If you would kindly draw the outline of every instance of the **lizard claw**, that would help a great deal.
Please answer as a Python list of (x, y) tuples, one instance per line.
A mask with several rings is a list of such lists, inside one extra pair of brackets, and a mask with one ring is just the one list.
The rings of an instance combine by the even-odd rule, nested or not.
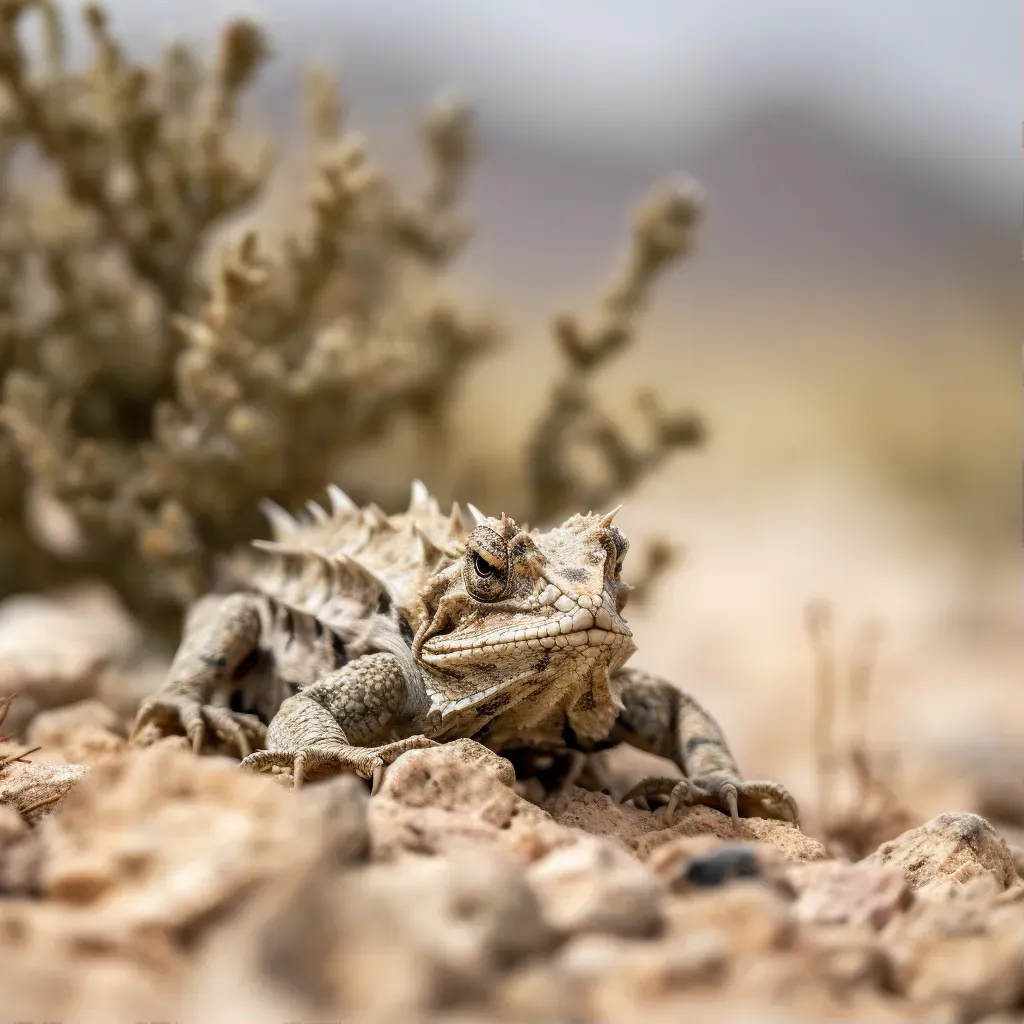
[(649, 777), (638, 783), (625, 793), (618, 801), (622, 804), (630, 803), (644, 810), (651, 810), (650, 797), (657, 797), (663, 804), (667, 799), (674, 813), (677, 805), (681, 802), (686, 802), (685, 797), (687, 780), (679, 780), (669, 777)]
[(193, 755), (201, 755), (205, 737), (205, 727), (203, 722), (200, 720), (191, 724), (186, 731), (186, 735), (192, 746)]
[(294, 788), (300, 788), (304, 782), (344, 772), (350, 772), (363, 779), (371, 781), (371, 795), (378, 792), (383, 782), (387, 768), (405, 751), (439, 745), (436, 741), (420, 736), (413, 737), (376, 747), (360, 747), (351, 745), (313, 746), (296, 749), (262, 750), (250, 754), (241, 761), (241, 767), (261, 772), (275, 768), (292, 770)]
[(387, 768), (387, 764), (382, 760), (374, 766), (372, 774), (371, 791), (371, 796), (375, 795), (382, 785)]
[(686, 806), (705, 805), (729, 814), (735, 827), (741, 817), (760, 817), (798, 823), (799, 814), (796, 802), (786, 789), (778, 783), (763, 781), (747, 781), (729, 772), (715, 772), (704, 776), (680, 779), (662, 778), (650, 778), (633, 787), (623, 798), (622, 802), (636, 802), (642, 800), (646, 805), (653, 796), (664, 802), (667, 798), (666, 819), (670, 825), (675, 823), (680, 808)]
[(224, 742), (236, 748), (240, 757), (245, 758), (265, 740), (266, 726), (254, 715), (237, 712), (225, 707), (206, 704), (189, 697), (154, 694), (144, 700), (139, 709), (131, 731), (130, 742), (135, 742), (147, 725), (155, 725), (162, 736), (183, 730), (195, 754), (202, 754), (209, 728)]
[(719, 789), (719, 795), (725, 802), (733, 822), (734, 826), (738, 825), (739, 818), (738, 801), (738, 796), (736, 788), (732, 783), (726, 783)]

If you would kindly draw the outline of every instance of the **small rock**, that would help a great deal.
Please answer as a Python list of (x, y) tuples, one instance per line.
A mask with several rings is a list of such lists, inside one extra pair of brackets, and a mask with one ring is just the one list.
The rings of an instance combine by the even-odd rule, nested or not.
[(110, 934), (107, 922), (95, 919), (87, 912), (72, 912), (43, 900), (1, 899), (0, 904), (0, 987), (3, 1018), (16, 1021), (105, 1021), (116, 1022), (174, 1020), (177, 995), (186, 972), (184, 958), (163, 935), (135, 935), (129, 940)]
[(82, 587), (59, 598), (19, 595), (0, 603), (0, 694), (18, 694), (4, 725), (5, 734), (20, 735), (37, 712), (90, 698), (97, 692), (102, 675), (111, 664), (128, 662), (137, 655), (142, 634), (109, 589), (102, 587)]
[(861, 862), (851, 864), (839, 860), (798, 866), (792, 869), (790, 875), (799, 892), (794, 908), (794, 914), (800, 921), (810, 924), (867, 926), (877, 931), (897, 914), (907, 909), (913, 901), (913, 893), (900, 869)]
[(1008, 887), (1018, 879), (1016, 864), (1007, 844), (984, 818), (972, 813), (960, 812), (943, 814), (881, 846), (864, 862), (898, 867), (912, 889), (919, 890), (932, 884), (951, 880), (961, 884), (984, 874), (991, 874), (1002, 888)]
[(681, 837), (655, 848), (648, 861), (657, 876), (666, 882), (671, 892), (679, 894), (721, 886), (737, 880), (758, 881), (770, 885), (787, 898), (791, 898), (795, 893), (787, 875), (788, 861), (774, 848), (762, 843), (727, 843), (713, 836), (698, 837)]
[(605, 933), (629, 937), (646, 937), (654, 934), (660, 928), (659, 887), (651, 870), (639, 863), (617, 844), (605, 839), (581, 836), (577, 841), (554, 851), (531, 866), (526, 875), (537, 895), (545, 917), (555, 930), (564, 935), (584, 933)]
[(652, 850), (646, 861), (657, 876), (670, 884), (684, 871), (687, 864), (696, 858), (705, 856), (728, 844), (714, 835), (681, 836), (659, 845)]
[(666, 935), (681, 936), (698, 932), (715, 932), (731, 954), (754, 953), (760, 955), (791, 947), (796, 934), (796, 924), (790, 912), (791, 900), (773, 887), (764, 885), (732, 885), (717, 889), (696, 890), (687, 896), (670, 897), (665, 901)]
[[(519, 1024), (547, 1024), (581, 1020), (581, 994), (574, 983), (551, 957), (541, 962), (529, 962), (511, 971), (498, 982), (495, 994), (496, 1014), (488, 1019)], [(483, 1018), (475, 1015), (465, 1018), (463, 1024), (482, 1024)]]
[(803, 948), (811, 953), (814, 971), (824, 975), (834, 984), (849, 992), (857, 988), (881, 991), (891, 991), (891, 968), (876, 931), (871, 927), (821, 925), (800, 930), (800, 942)]
[(758, 879), (764, 877), (756, 844), (726, 844), (714, 851), (697, 857), (687, 863), (675, 881), (675, 887), (688, 886), (699, 888), (712, 888), (721, 886), (734, 879)]
[[(28, 760), (9, 762), (0, 769), (0, 805), (12, 806), (32, 824), (59, 809), (67, 795), (91, 770), (87, 767), (75, 764), (50, 764)], [(0, 743), (0, 761), (15, 755), (26, 748), (16, 744)]]
[[(303, 864), (338, 850), (340, 821), (325, 817), (323, 804), (338, 793), (283, 790), (257, 775), (240, 770), (235, 760), (196, 756), (160, 743), (144, 750), (132, 751), (92, 769), (88, 781), (71, 796), (47, 833), (47, 857), (42, 876), (43, 890), (51, 900), (86, 908), (118, 935), (158, 931), (190, 935), (218, 912), (273, 877), (302, 869)], [(359, 809), (338, 818), (359, 824)]]
[(399, 802), (377, 794), (370, 802), (369, 816), (372, 839), (372, 858), (376, 861), (387, 861), (409, 855), (444, 855), (477, 848), (481, 852), (488, 848), (495, 849), (506, 846), (507, 832), (485, 821), (474, 818), (471, 814), (447, 811), (441, 808), (410, 808)]
[(0, 897), (37, 895), (38, 870), (42, 856), (38, 832), (32, 830), (22, 815), (9, 806), (0, 806)]
[(427, 1007), (463, 1005), (486, 996), (505, 971), (552, 950), (555, 940), (521, 871), (509, 857), (452, 856), (448, 857), (408, 857), (394, 863), (371, 865), (336, 874), (320, 868), (298, 876), (289, 874), (214, 933), (199, 952), (196, 983), (187, 1000), (187, 1019), (217, 1019), (224, 1005), (241, 1006), (257, 1020), (271, 1020), (261, 1007), (287, 1007), (309, 1019), (329, 1015), (361, 1020), (423, 1020)]
[(127, 746), (121, 721), (110, 708), (96, 700), (86, 700), (60, 708), (42, 712), (33, 719), (27, 731), (26, 741), (28, 745), (41, 747), (40, 756), (51, 762), (58, 761), (90, 765), (122, 751)]
[(387, 771), (379, 795), (399, 802), (409, 807), (429, 807), (452, 811), (470, 811), (481, 821), (500, 827), (507, 825), (522, 801), (514, 791), (515, 777), (513, 764), (473, 740), (460, 739), (431, 748), (406, 752)]
[(944, 898), (919, 899), (907, 913), (895, 917), (882, 932), (882, 942), (893, 968), (893, 986), (922, 1010), (943, 1011), (958, 1020), (973, 1020), (984, 1015), (1019, 1010), (1024, 997), (1024, 901), (999, 904), (999, 886), (991, 877), (978, 879), (966, 885), (953, 885), (943, 888)]
[(382, 860), (405, 854), (442, 854), (473, 847), (514, 849), (527, 860), (535, 859), (555, 846), (572, 838), (552, 822), (549, 815), (515, 793), (512, 763), (472, 740), (458, 740), (436, 747), (404, 753), (389, 769), (379, 792), (370, 802), (369, 812), (374, 859)]
[(307, 788), (302, 795), (303, 800), (317, 816), (322, 839), (325, 862), (337, 867), (360, 863), (368, 859), (371, 846), (368, 812), (369, 793), (362, 781), (351, 775), (338, 775)]
[(581, 935), (568, 942), (559, 957), (559, 966), (566, 977), (579, 986), (594, 986), (600, 989), (614, 988), (620, 992), (632, 992), (637, 1002), (645, 1002), (691, 986), (713, 984), (724, 978), (730, 959), (730, 952), (721, 934), (711, 931), (696, 931), (654, 944), (631, 941), (604, 935)]

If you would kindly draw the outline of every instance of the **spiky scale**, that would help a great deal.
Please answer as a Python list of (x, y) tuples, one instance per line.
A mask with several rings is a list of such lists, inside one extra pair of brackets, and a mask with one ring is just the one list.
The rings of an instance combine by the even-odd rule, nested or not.
[(418, 514), (429, 515), (436, 512), (438, 508), (437, 503), (430, 493), (426, 485), (421, 480), (417, 479), (412, 481), (410, 500), (408, 511), (409, 516)]
[(623, 506), (620, 504), (603, 516), (600, 521), (600, 525), (605, 528), (609, 528), (613, 523), (614, 519)]
[(334, 484), (330, 484), (326, 489), (331, 503), (333, 515), (337, 517), (345, 513), (359, 512), (359, 508), (356, 504), (341, 488)]
[(450, 517), (441, 513), (436, 501), (417, 486), (409, 510), (390, 517), (375, 504), (361, 510), (340, 488), (333, 484), (326, 489), (331, 513), (320, 515), (307, 505), (304, 516), (295, 516), (275, 505), (268, 515), (273, 517), (274, 541), (256, 541), (253, 546), (267, 555), (246, 566), (240, 577), (243, 584), (293, 612), (304, 615), (342, 640), (350, 657), (357, 657), (364, 639), (372, 632), (374, 618), (383, 612), (413, 623), (419, 613), (417, 594), (428, 576), (457, 556), (473, 524), (456, 504)]
[(300, 524), (294, 517), (277, 503), (269, 499), (262, 499), (259, 504), (259, 508), (269, 523), (276, 538), (281, 538), (293, 535), (299, 530)]
[(306, 502), (306, 507), (315, 522), (322, 523), (329, 521), (329, 516), (325, 509), (315, 502), (310, 500)]
[(376, 531), (389, 530), (393, 528), (386, 513), (377, 505), (372, 503), (363, 508), (363, 519), (372, 530)]
[(418, 524), (413, 523), (413, 531), (419, 542), (421, 550), (424, 568), (432, 569), (437, 563), (444, 553), (426, 534)]
[(461, 507), (458, 502), (454, 502), (452, 508), (449, 519), (449, 524), (452, 531), (458, 534), (468, 533), (472, 530), (474, 523), (466, 518)]

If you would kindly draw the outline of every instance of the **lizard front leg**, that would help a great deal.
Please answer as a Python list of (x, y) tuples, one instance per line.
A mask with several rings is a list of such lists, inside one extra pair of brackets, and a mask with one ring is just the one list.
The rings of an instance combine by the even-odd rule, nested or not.
[(438, 743), (420, 734), (384, 744), (372, 745), (405, 713), (409, 700), (408, 684), (397, 658), (385, 652), (362, 656), (283, 702), (267, 731), (267, 749), (249, 755), (241, 764), (259, 771), (274, 767), (292, 768), (294, 786), (299, 787), (306, 780), (346, 771), (373, 781), (372, 792), (376, 792), (387, 766), (406, 750), (434, 746)]
[(260, 635), (260, 619), (254, 598), (245, 593), (201, 598), (190, 610), (185, 623), (182, 640), (163, 686), (140, 704), (130, 737), (134, 741), (146, 725), (155, 724), (163, 735), (183, 728), (197, 754), (201, 752), (208, 727), (224, 741), (237, 747), (242, 758), (263, 741), (266, 728), (257, 716), (233, 711), (228, 707), (213, 703), (214, 697), (231, 689), (241, 671), (257, 651)]
[(624, 707), (609, 738), (615, 742), (623, 742), (675, 762), (685, 775), (685, 779), (651, 778), (643, 781), (623, 797), (623, 802), (658, 796), (668, 798), (667, 818), (672, 823), (680, 806), (701, 804), (728, 812), (736, 822), (740, 816), (773, 818), (793, 822), (798, 821), (798, 809), (795, 801), (782, 785), (767, 781), (748, 781), (742, 777), (717, 722), (695, 701), (666, 681), (634, 669), (623, 669), (619, 674)]

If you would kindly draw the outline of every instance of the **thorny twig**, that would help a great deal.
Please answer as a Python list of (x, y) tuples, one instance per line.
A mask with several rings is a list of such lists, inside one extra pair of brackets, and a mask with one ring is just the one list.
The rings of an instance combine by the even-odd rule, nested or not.
[(18, 812), (25, 817), (34, 811), (43, 807), (51, 805), (59, 801), (64, 794), (58, 793), (41, 799), (27, 806), (17, 808)]
[[(653, 393), (645, 389), (636, 398), (636, 409), (652, 437), (645, 448), (631, 443), (618, 425), (599, 410), (593, 391), (595, 373), (632, 342), (638, 316), (645, 305), (655, 282), (673, 261), (688, 253), (703, 202), (696, 184), (681, 179), (653, 191), (638, 210), (630, 245), (620, 275), (603, 300), (594, 323), (588, 327), (569, 314), (555, 318), (554, 331), (563, 356), (563, 375), (554, 387), (548, 409), (535, 426), (526, 450), (531, 489), (530, 521), (545, 521), (570, 508), (602, 508), (617, 494), (634, 486), (640, 478), (660, 464), (671, 450), (701, 444), (705, 429), (699, 417), (689, 412), (665, 414)], [(596, 453), (602, 465), (601, 479), (587, 479), (581, 470), (580, 449)]]
[(832, 803), (832, 789), (836, 768), (835, 738), (833, 732), (837, 683), (834, 645), (832, 633), (832, 610), (830, 605), (822, 600), (809, 603), (805, 611), (805, 627), (810, 645), (814, 670), (815, 696), (815, 715), (813, 731), (813, 748), (815, 752), (818, 787), (817, 810), (819, 821), (823, 821)]
[(642, 554), (643, 561), (639, 569), (631, 571), (630, 576), (631, 589), (630, 594), (630, 603), (637, 605), (643, 605), (653, 597), (658, 584), (672, 565), (676, 564), (682, 553), (682, 549), (663, 538), (655, 538)]
[[(337, 91), (322, 76), (311, 84), (310, 101), (317, 158), (305, 229), (289, 237), (276, 259), (262, 254), (250, 237), (229, 248), (210, 280), (203, 267), (219, 228), (260, 196), (269, 174), (272, 146), (247, 146), (238, 124), (242, 100), (271, 52), (261, 28), (244, 18), (227, 23), (209, 68), (186, 46), (172, 46), (156, 68), (131, 61), (97, 4), (83, 10), (94, 57), (81, 71), (64, 67), (61, 15), (51, 0), (0, 0), (0, 566), (0, 587), (36, 587), (83, 573), (103, 576), (148, 624), (177, 631), (181, 608), (208, 586), (214, 559), (259, 531), (258, 499), (303, 500), (345, 471), (346, 459), (408, 418), (440, 418), (465, 369), (493, 340), (491, 325), (447, 303), (437, 283), (466, 236), (459, 206), (476, 148), (471, 113), (466, 105), (446, 100), (429, 110), (421, 130), (430, 170), (422, 196), (406, 204), (370, 161), (365, 143), (344, 125)], [(35, 537), (23, 522), (24, 493), (30, 489), (58, 506), (77, 538), (73, 549)], [(13, 180), (14, 160), (25, 150), (51, 170), (55, 188)], [(36, 61), (21, 35), (33, 11), (44, 17), (44, 61)]]
[(42, 748), (38, 746), (26, 749), (16, 754), (9, 755), (0, 759), (0, 770), (16, 762), (23, 762), (27, 760), (28, 755), (38, 751)]
[[(26, 806), (19, 806), (15, 805), (15, 809), (28, 824), (28, 815), (39, 808), (53, 804), (60, 800), (63, 794), (57, 793), (40, 799)], [(29, 755), (42, 749), (39, 745), (17, 753), (0, 758), (0, 772), (15, 763), (26, 763)], [(0, 695), (0, 725), (1, 727), (17, 694)], [(0, 743), (9, 737), (0, 736)]]
[[(881, 622), (873, 621), (865, 624), (851, 655), (846, 676), (852, 733), (843, 756), (837, 753), (835, 722), (840, 689), (835, 648), (833, 609), (826, 601), (814, 601), (807, 606), (805, 622), (814, 662), (816, 706), (814, 738), (819, 788), (818, 801), (818, 820), (828, 846), (838, 855), (857, 861), (883, 842), (912, 826), (916, 819), (878, 772), (867, 739), (870, 690), (883, 632)], [(854, 796), (846, 807), (837, 806), (835, 791), (838, 773), (845, 764), (854, 781)]]
[[(0, 726), (2, 726), (17, 695), (15, 694), (0, 695)], [(0, 742), (7, 740), (9, 738), (0, 734)]]
[[(478, 151), (473, 111), (458, 98), (441, 98), (419, 125), (428, 171), (420, 193), (406, 200), (372, 160), (366, 142), (347, 126), (339, 92), (323, 74), (310, 79), (309, 102), (315, 165), (303, 227), (269, 255), (249, 236), (226, 246), (220, 263), (207, 270), (214, 243), (229, 218), (247, 211), (264, 192), (274, 151), (265, 139), (252, 146), (238, 125), (244, 96), (269, 57), (270, 45), (258, 25), (243, 18), (227, 23), (210, 66), (184, 45), (172, 45), (153, 68), (133, 61), (96, 3), (83, 9), (93, 57), (82, 70), (65, 66), (61, 9), (52, 0), (0, 0), (0, 591), (45, 587), (84, 575), (104, 578), (148, 626), (178, 632), (181, 608), (209, 586), (216, 561), (260, 531), (259, 499), (299, 504), (345, 474), (375, 447), (413, 422), (436, 444), (453, 397), (468, 367), (493, 348), (496, 332), (489, 322), (447, 300), (440, 275), (461, 250), (470, 230), (461, 203)], [(562, 512), (598, 509), (658, 466), (670, 451), (700, 442), (704, 427), (696, 415), (667, 413), (647, 391), (637, 396), (637, 416), (648, 436), (634, 441), (599, 409), (592, 388), (596, 374), (627, 348), (656, 279), (689, 248), (702, 203), (696, 185), (684, 180), (654, 191), (640, 207), (623, 267), (589, 325), (564, 315), (554, 325), (565, 365), (525, 452), (532, 484), (524, 517), (537, 523)], [(27, 493), (50, 506), (63, 527), (44, 534), (25, 511)], [(21, 38), (32, 14), (43, 19), (42, 59)], [(52, 173), (15, 181), (14, 169), (24, 152)], [(590, 476), (577, 456), (581, 449), (596, 457), (601, 468)], [(656, 548), (648, 565), (653, 575), (668, 562)], [(383, 494), (398, 482), (385, 476), (378, 485)]]

